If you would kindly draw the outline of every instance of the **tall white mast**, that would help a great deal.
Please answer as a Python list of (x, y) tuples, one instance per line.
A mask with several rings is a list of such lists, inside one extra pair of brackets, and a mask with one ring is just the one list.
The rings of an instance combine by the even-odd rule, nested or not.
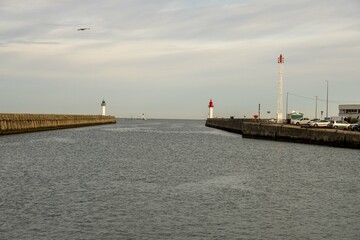
[(284, 59), (282, 55), (281, 53), (278, 59), (279, 67), (278, 90), (278, 94), (277, 105), (277, 121), (278, 123), (282, 123), (283, 121), (283, 67)]

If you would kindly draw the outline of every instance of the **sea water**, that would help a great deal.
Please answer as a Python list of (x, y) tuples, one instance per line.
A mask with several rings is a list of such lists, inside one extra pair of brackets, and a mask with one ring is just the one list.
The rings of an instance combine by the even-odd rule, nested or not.
[(0, 239), (299, 239), (360, 239), (360, 150), (262, 140), (244, 139), (239, 135), (205, 127), (205, 121), (175, 120), (118, 120), (117, 124), (13, 135), (0, 136)]

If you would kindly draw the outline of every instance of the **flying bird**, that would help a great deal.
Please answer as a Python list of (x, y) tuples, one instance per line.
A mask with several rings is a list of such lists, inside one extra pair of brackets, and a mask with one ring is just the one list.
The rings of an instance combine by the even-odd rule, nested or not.
[(77, 29), (77, 31), (81, 31), (90, 30), (90, 28), (81, 28)]

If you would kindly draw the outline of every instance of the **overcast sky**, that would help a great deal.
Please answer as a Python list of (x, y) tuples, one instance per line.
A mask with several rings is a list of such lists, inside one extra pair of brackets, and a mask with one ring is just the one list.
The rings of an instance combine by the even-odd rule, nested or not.
[[(207, 117), (209, 99), (214, 98), (214, 116), (223, 117), (249, 117), (257, 113), (260, 103), (262, 117), (267, 117), (266, 111), (270, 111), (270, 117), (275, 117), (277, 106), (278, 57), (281, 53), (285, 56), (284, 73), (284, 114), (288, 95), (288, 111), (297, 110), (310, 117), (315, 116), (315, 96), (318, 96), (318, 118), (321, 110), (325, 111), (327, 80), (329, 85), (329, 115), (337, 115), (339, 104), (355, 103), (360, 104), (360, 0), (166, 0), (6, 0), (0, 0), (0, 113), (33, 113), (100, 114), (102, 98), (107, 101), (107, 113), (119, 117), (140, 117), (143, 112), (148, 118), (174, 118), (203, 119)], [(84, 31), (76, 31), (84, 27), (91, 29)]]

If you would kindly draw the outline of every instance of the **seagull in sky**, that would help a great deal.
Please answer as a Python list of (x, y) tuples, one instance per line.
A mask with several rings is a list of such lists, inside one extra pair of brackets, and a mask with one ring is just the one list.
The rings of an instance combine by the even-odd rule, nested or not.
[(77, 31), (81, 31), (90, 30), (90, 28), (81, 28), (77, 29)]

